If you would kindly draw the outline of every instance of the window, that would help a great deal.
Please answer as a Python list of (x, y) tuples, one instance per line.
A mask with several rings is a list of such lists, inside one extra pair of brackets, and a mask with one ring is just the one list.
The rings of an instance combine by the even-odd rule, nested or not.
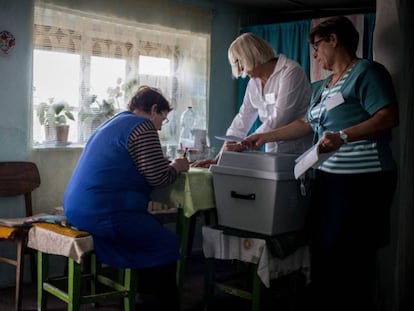
[[(34, 69), (33, 78), (34, 82), (33, 97), (33, 101), (37, 104), (35, 108), (37, 108), (39, 103), (44, 102), (54, 102), (65, 101), (69, 103), (79, 103), (79, 81), (80, 71), (79, 65), (80, 55), (57, 52), (34, 49)], [(37, 117), (37, 109), (34, 109), (33, 132), (33, 138), (35, 142), (45, 141), (45, 133)], [(76, 126), (72, 126), (72, 136), (76, 138)], [(43, 68), (49, 68), (45, 71)], [(67, 74), (62, 75), (63, 72)]]
[(70, 127), (69, 132), (68, 144), (83, 145), (96, 128), (100, 124), (118, 112), (126, 109), (127, 102), (139, 85), (148, 85), (159, 88), (170, 102), (174, 109), (168, 116), (169, 121), (159, 133), (162, 144), (178, 144), (179, 134), (179, 117), (187, 106), (192, 106), (197, 116), (196, 128), (206, 129), (209, 49), (209, 37), (205, 34), (182, 32), (164, 27), (158, 29), (153, 25), (146, 25), (95, 15), (91, 16), (76, 11), (38, 3), (35, 7), (34, 34), (33, 101), (33, 146), (60, 146), (53, 140), (49, 141), (45, 133), (45, 125), (41, 124), (37, 114), (38, 108), (47, 103), (65, 103), (67, 110), (73, 114), (74, 120), (65, 118)]
[(166, 58), (143, 56), (141, 55), (139, 58), (139, 74), (155, 75), (162, 76), (170, 76), (170, 60)]

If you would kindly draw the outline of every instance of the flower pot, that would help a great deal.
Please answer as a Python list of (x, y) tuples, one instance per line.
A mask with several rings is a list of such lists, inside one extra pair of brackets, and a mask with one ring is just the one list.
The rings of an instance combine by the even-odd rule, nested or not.
[(57, 125), (55, 126), (45, 126), (45, 140), (48, 142), (54, 141), (61, 142), (67, 142), (68, 140), (69, 125)]

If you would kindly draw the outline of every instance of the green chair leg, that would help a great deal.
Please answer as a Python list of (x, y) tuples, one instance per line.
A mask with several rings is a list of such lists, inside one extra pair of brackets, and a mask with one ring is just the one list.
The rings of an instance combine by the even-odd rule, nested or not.
[(81, 303), (81, 265), (77, 263), (71, 258), (69, 258), (68, 269), (68, 311), (79, 311)]
[(124, 299), (124, 311), (131, 311), (135, 310), (135, 300), (137, 289), (137, 272), (132, 269), (125, 269), (124, 277), (124, 281), (123, 283), (125, 287), (125, 288), (128, 292), (128, 294)]

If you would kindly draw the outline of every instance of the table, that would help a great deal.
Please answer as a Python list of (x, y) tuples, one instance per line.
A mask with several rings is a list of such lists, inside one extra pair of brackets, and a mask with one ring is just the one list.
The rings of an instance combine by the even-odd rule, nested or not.
[(155, 188), (151, 194), (151, 201), (163, 203), (169, 206), (177, 207), (178, 214), (176, 227), (180, 240), (180, 259), (178, 264), (177, 279), (179, 292), (181, 292), (183, 286), (183, 282), (186, 260), (193, 237), (192, 231), (195, 225), (195, 221), (196, 215), (200, 212), (207, 212), (206, 224), (210, 224), (215, 223), (215, 209), (216, 205), (215, 200), (212, 173), (206, 168), (190, 168), (188, 172), (181, 172), (173, 184), (163, 187)]
[(216, 207), (214, 193), (212, 173), (206, 168), (190, 168), (188, 172), (182, 172), (173, 184), (167, 186), (155, 188), (151, 194), (151, 199), (156, 202), (159, 202), (182, 208), (184, 216), (188, 218), (195, 214), (198, 211), (212, 209)]

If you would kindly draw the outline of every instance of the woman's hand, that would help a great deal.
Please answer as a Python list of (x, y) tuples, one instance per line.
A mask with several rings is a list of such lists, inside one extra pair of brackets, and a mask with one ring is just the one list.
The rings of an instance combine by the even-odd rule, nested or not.
[(174, 167), (178, 173), (188, 171), (190, 166), (187, 158), (176, 158), (169, 164)]
[(239, 142), (226, 142), (223, 146), (222, 150), (224, 151), (228, 151), (239, 152), (246, 150), (246, 146)]
[(226, 141), (223, 145), (219, 153), (214, 159), (210, 159), (198, 160), (192, 163), (190, 167), (199, 167), (208, 168), (212, 165), (216, 165), (218, 162), (222, 151), (229, 151), (240, 152), (245, 150), (246, 148), (244, 145), (238, 142), (232, 142)]
[(256, 133), (247, 137), (243, 140), (242, 144), (245, 148), (257, 150), (267, 142), (264, 137), (265, 135), (265, 133)]
[(298, 119), (288, 124), (267, 132), (259, 133), (255, 133), (245, 138), (245, 140), (241, 143), (248, 148), (257, 150), (267, 143), (272, 142), (284, 140), (291, 140), (300, 138), (312, 133), (313, 131), (310, 125), (307, 121), (306, 118)]
[(319, 152), (324, 153), (332, 152), (338, 150), (344, 143), (340, 137), (340, 136), (339, 132), (326, 132), (322, 138), (321, 139), (318, 148)]
[(214, 165), (218, 163), (219, 162), (215, 159), (203, 159), (205, 160), (200, 160), (194, 161), (191, 165), (191, 167), (199, 167), (208, 168), (211, 166), (209, 165)]

